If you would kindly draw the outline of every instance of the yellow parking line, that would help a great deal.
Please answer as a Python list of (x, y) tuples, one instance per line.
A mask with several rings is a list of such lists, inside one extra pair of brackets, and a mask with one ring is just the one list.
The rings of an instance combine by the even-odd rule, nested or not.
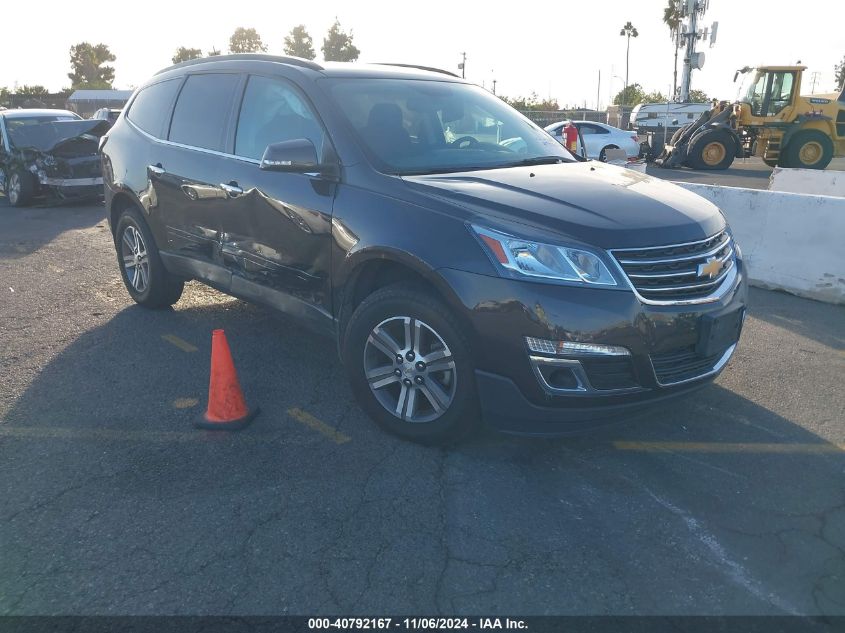
[(199, 404), (199, 400), (196, 398), (182, 397), (175, 400), (174, 399), (173, 406), (178, 409), (184, 409), (191, 408)]
[(170, 343), (183, 351), (188, 353), (192, 353), (198, 351), (197, 347), (175, 335), (171, 334), (161, 335), (162, 339)]
[(343, 444), (350, 441), (350, 437), (342, 433), (306, 412), (298, 408), (292, 408), (287, 410), (287, 414), (297, 421), (322, 434), (337, 444)]
[(838, 453), (845, 451), (845, 443), (729, 443), (707, 442), (650, 442), (628, 441), (614, 441), (613, 446), (619, 450), (647, 452), (683, 452), (706, 453)]

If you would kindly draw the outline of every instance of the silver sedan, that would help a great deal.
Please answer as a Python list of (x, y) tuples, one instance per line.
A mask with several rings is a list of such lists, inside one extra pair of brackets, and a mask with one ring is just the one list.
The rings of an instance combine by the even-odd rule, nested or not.
[[(602, 123), (587, 121), (572, 121), (579, 131), (585, 147), (587, 158), (595, 159), (603, 161), (607, 160), (606, 151), (610, 149), (621, 149), (625, 151), (627, 158), (638, 158), (640, 151), (639, 139), (635, 133)], [(548, 126), (544, 129), (561, 142), (563, 142), (563, 128), (569, 121), (561, 121)]]

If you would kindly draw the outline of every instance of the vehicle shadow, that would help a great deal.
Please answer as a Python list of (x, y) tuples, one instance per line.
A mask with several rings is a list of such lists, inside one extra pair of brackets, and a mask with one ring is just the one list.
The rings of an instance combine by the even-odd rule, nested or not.
[[(417, 446), (383, 434), (355, 405), (332, 343), (262, 309), (192, 286), (174, 310), (154, 311), (120, 306), (53, 356), (9, 407), (0, 426), (0, 461), (6, 501), (0, 519), (6, 572), (0, 579), (0, 613), (258, 614), (288, 612), (506, 614), (618, 613), (726, 614), (845, 613), (840, 590), (843, 571), (842, 451), (801, 425), (717, 383), (631, 423), (572, 438), (538, 440), (485, 433), (448, 449)], [(225, 329), (248, 404), (263, 410), (246, 430), (233, 434), (195, 430), (191, 423), (203, 410), (208, 383), (210, 332)]]
[(99, 224), (105, 225), (105, 211), (102, 203), (87, 201), (71, 203), (63, 202), (61, 206), (54, 205), (34, 206), (18, 208), (9, 206), (7, 198), (0, 196), (0, 258), (18, 258), (29, 255), (67, 231), (92, 227)]
[(772, 291), (750, 288), (749, 303), (755, 316), (771, 324), (835, 349), (845, 350), (845, 306), (838, 306), (812, 300), (803, 299), (784, 292)]

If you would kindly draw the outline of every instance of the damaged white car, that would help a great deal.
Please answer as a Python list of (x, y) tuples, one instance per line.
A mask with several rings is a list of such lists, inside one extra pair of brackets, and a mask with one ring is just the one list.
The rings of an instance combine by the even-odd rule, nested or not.
[(109, 122), (101, 120), (84, 120), (73, 112), (62, 110), (38, 110), (25, 109), (0, 111), (0, 191), (5, 193), (11, 206), (26, 206), (38, 198), (46, 197), (60, 200), (98, 197), (102, 195), (102, 175), (98, 149), (99, 138), (109, 130)]

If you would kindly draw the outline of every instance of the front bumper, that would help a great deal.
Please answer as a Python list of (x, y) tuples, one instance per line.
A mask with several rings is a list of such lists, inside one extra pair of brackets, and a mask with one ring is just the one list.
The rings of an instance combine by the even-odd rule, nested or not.
[[(576, 432), (625, 417), (706, 385), (722, 371), (734, 351), (736, 342), (712, 357), (696, 358), (694, 352), (702, 336), (702, 316), (744, 312), (747, 300), (747, 281), (742, 260), (737, 258), (737, 283), (716, 302), (688, 305), (645, 305), (628, 289), (600, 289), (533, 283), (446, 269), (438, 271), (456, 294), (466, 323), (476, 363), (476, 379), (483, 416), (488, 425), (506, 432), (540, 435), (555, 435)], [(615, 359), (625, 367), (594, 359), (582, 360), (587, 370), (573, 373), (585, 389), (551, 390), (538, 370), (538, 362), (555, 362), (556, 358), (528, 351), (525, 337), (623, 347), (630, 351), (630, 356)], [(624, 384), (609, 384), (621, 378)]]
[(103, 177), (77, 178), (56, 178), (44, 175), (39, 175), (39, 180), (42, 185), (60, 187), (78, 187), (103, 186)]

